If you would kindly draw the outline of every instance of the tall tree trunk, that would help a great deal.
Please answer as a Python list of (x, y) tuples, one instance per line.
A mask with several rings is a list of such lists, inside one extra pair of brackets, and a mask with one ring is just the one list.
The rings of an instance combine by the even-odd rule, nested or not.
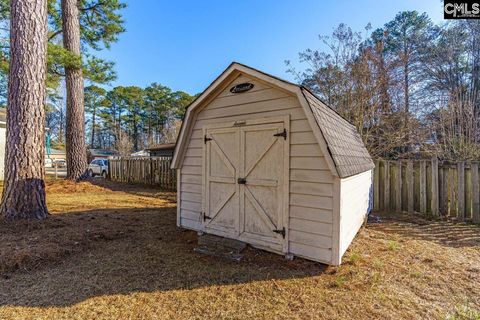
[(384, 54), (383, 52), (384, 48), (383, 41), (377, 48), (377, 53), (379, 57), (379, 67), (380, 95), (382, 112), (389, 113), (391, 112), (390, 102), (390, 98), (388, 90), (389, 88), (389, 77)]
[(46, 94), (45, 82), (46, 78), (47, 19), (47, 0), (26, 1), (22, 0), (11, 0), (11, 16), (10, 49), (11, 55), (8, 90), (7, 131), (5, 161), (5, 179), (0, 210), (0, 216), (11, 219), (44, 219), (48, 216), (48, 212), (45, 199), (44, 167), (45, 149), (45, 111), (44, 107)]
[[(86, 177), (86, 171), (88, 166), (85, 139), (84, 90), (84, 86), (82, 69), (68, 66), (65, 71), (66, 75), (67, 109), (66, 145), (67, 165), (67, 179), (76, 180), (82, 179)], [(76, 55), (81, 56), (80, 32), (79, 13), (77, 4), (77, 0), (61, 0), (62, 10), (63, 36), (64, 48)]]
[(134, 129), (133, 133), (134, 143), (134, 152), (137, 152), (138, 150), (138, 131), (138, 125), (136, 119), (137, 115), (135, 113), (134, 115), (134, 119), (133, 123)]
[(60, 143), (64, 143), (64, 131), (65, 121), (65, 117), (63, 109), (60, 109), (60, 119), (59, 124), (58, 141)]
[(405, 134), (405, 141), (404, 152), (408, 152), (410, 149), (410, 129), (409, 125), (410, 99), (410, 86), (409, 79), (410, 81), (409, 66), (409, 60), (407, 56), (408, 53), (405, 51), (404, 74), (404, 96), (405, 110), (404, 108), (405, 114), (404, 122)]

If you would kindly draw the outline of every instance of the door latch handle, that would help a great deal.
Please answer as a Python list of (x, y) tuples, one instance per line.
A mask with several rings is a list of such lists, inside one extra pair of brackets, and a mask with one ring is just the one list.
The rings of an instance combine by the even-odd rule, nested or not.
[(287, 131), (286, 129), (282, 129), (284, 130), (280, 133), (274, 134), (275, 137), (283, 137), (285, 141), (287, 138)]
[(245, 185), (247, 181), (246, 182), (246, 178), (238, 178), (238, 184), (244, 184)]
[(273, 230), (273, 232), (278, 234), (282, 235), (282, 236), (285, 240), (286, 232), (285, 227), (281, 228), (283, 229), (275, 230)]
[(205, 222), (207, 220), (211, 220), (212, 218), (208, 216), (204, 213), (203, 214), (203, 221)]

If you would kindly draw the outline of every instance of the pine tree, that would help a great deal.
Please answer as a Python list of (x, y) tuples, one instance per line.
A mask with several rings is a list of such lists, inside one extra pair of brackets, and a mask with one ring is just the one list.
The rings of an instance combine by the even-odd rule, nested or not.
[(1, 216), (12, 219), (24, 218), (29, 219), (45, 219), (48, 215), (46, 201), (44, 177), (45, 173), (44, 165), (45, 151), (45, 112), (44, 108), (46, 91), (47, 29), (47, 0), (30, 1), (12, 0), (10, 8), (11, 16), (10, 47), (10, 64), (8, 90), (7, 135), (5, 159), (5, 179), (0, 212)]
[(101, 106), (105, 104), (105, 98), (106, 90), (97, 86), (93, 85), (85, 88), (85, 105), (86, 111), (90, 114), (91, 118), (90, 141), (90, 148), (95, 148), (95, 144), (96, 132), (99, 126), (97, 120), (99, 110)]
[[(81, 65), (77, 66), (70, 65), (65, 67), (65, 77), (67, 100), (66, 152), (67, 168), (67, 179), (76, 180), (82, 179), (86, 177), (87, 164), (87, 154), (85, 142), (85, 121), (83, 73)], [(69, 51), (72, 55), (80, 57), (81, 53), (80, 26), (79, 9), (77, 5), (78, 0), (62, 0), (63, 43), (65, 49)]]

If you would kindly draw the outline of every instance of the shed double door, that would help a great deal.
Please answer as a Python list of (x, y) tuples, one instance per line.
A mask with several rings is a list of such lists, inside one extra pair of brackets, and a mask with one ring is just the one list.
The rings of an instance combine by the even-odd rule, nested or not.
[(205, 182), (204, 225), (205, 231), (223, 236), (230, 237), (261, 246), (281, 251), (285, 244), (284, 203), (286, 174), (284, 161), (288, 144), (284, 122), (235, 127), (206, 129), (204, 138), (206, 147), (205, 158)]

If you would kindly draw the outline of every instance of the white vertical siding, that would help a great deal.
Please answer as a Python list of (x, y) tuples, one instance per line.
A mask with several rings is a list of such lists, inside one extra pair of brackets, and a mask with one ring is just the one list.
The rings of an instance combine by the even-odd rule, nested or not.
[[(289, 192), (290, 208), (289, 247), (292, 254), (327, 263), (331, 263), (332, 239), (333, 177), (317, 142), (303, 110), (296, 96), (256, 80), (242, 75), (237, 79), (214, 99), (197, 115), (193, 129), (189, 137), (187, 148), (181, 169), (181, 185), (179, 201), (180, 211), (180, 226), (195, 230), (201, 230), (202, 192), (202, 173), (203, 127), (208, 124), (223, 123), (232, 121), (274, 117), (290, 115), (290, 188)], [(236, 95), (230, 94), (229, 89), (232, 85), (248, 81), (255, 84), (251, 91)]]
[(340, 223), (339, 234), (340, 247), (339, 254), (341, 258), (354, 238), (363, 223), (367, 213), (369, 202), (370, 189), (372, 184), (372, 171), (368, 171), (340, 180)]

